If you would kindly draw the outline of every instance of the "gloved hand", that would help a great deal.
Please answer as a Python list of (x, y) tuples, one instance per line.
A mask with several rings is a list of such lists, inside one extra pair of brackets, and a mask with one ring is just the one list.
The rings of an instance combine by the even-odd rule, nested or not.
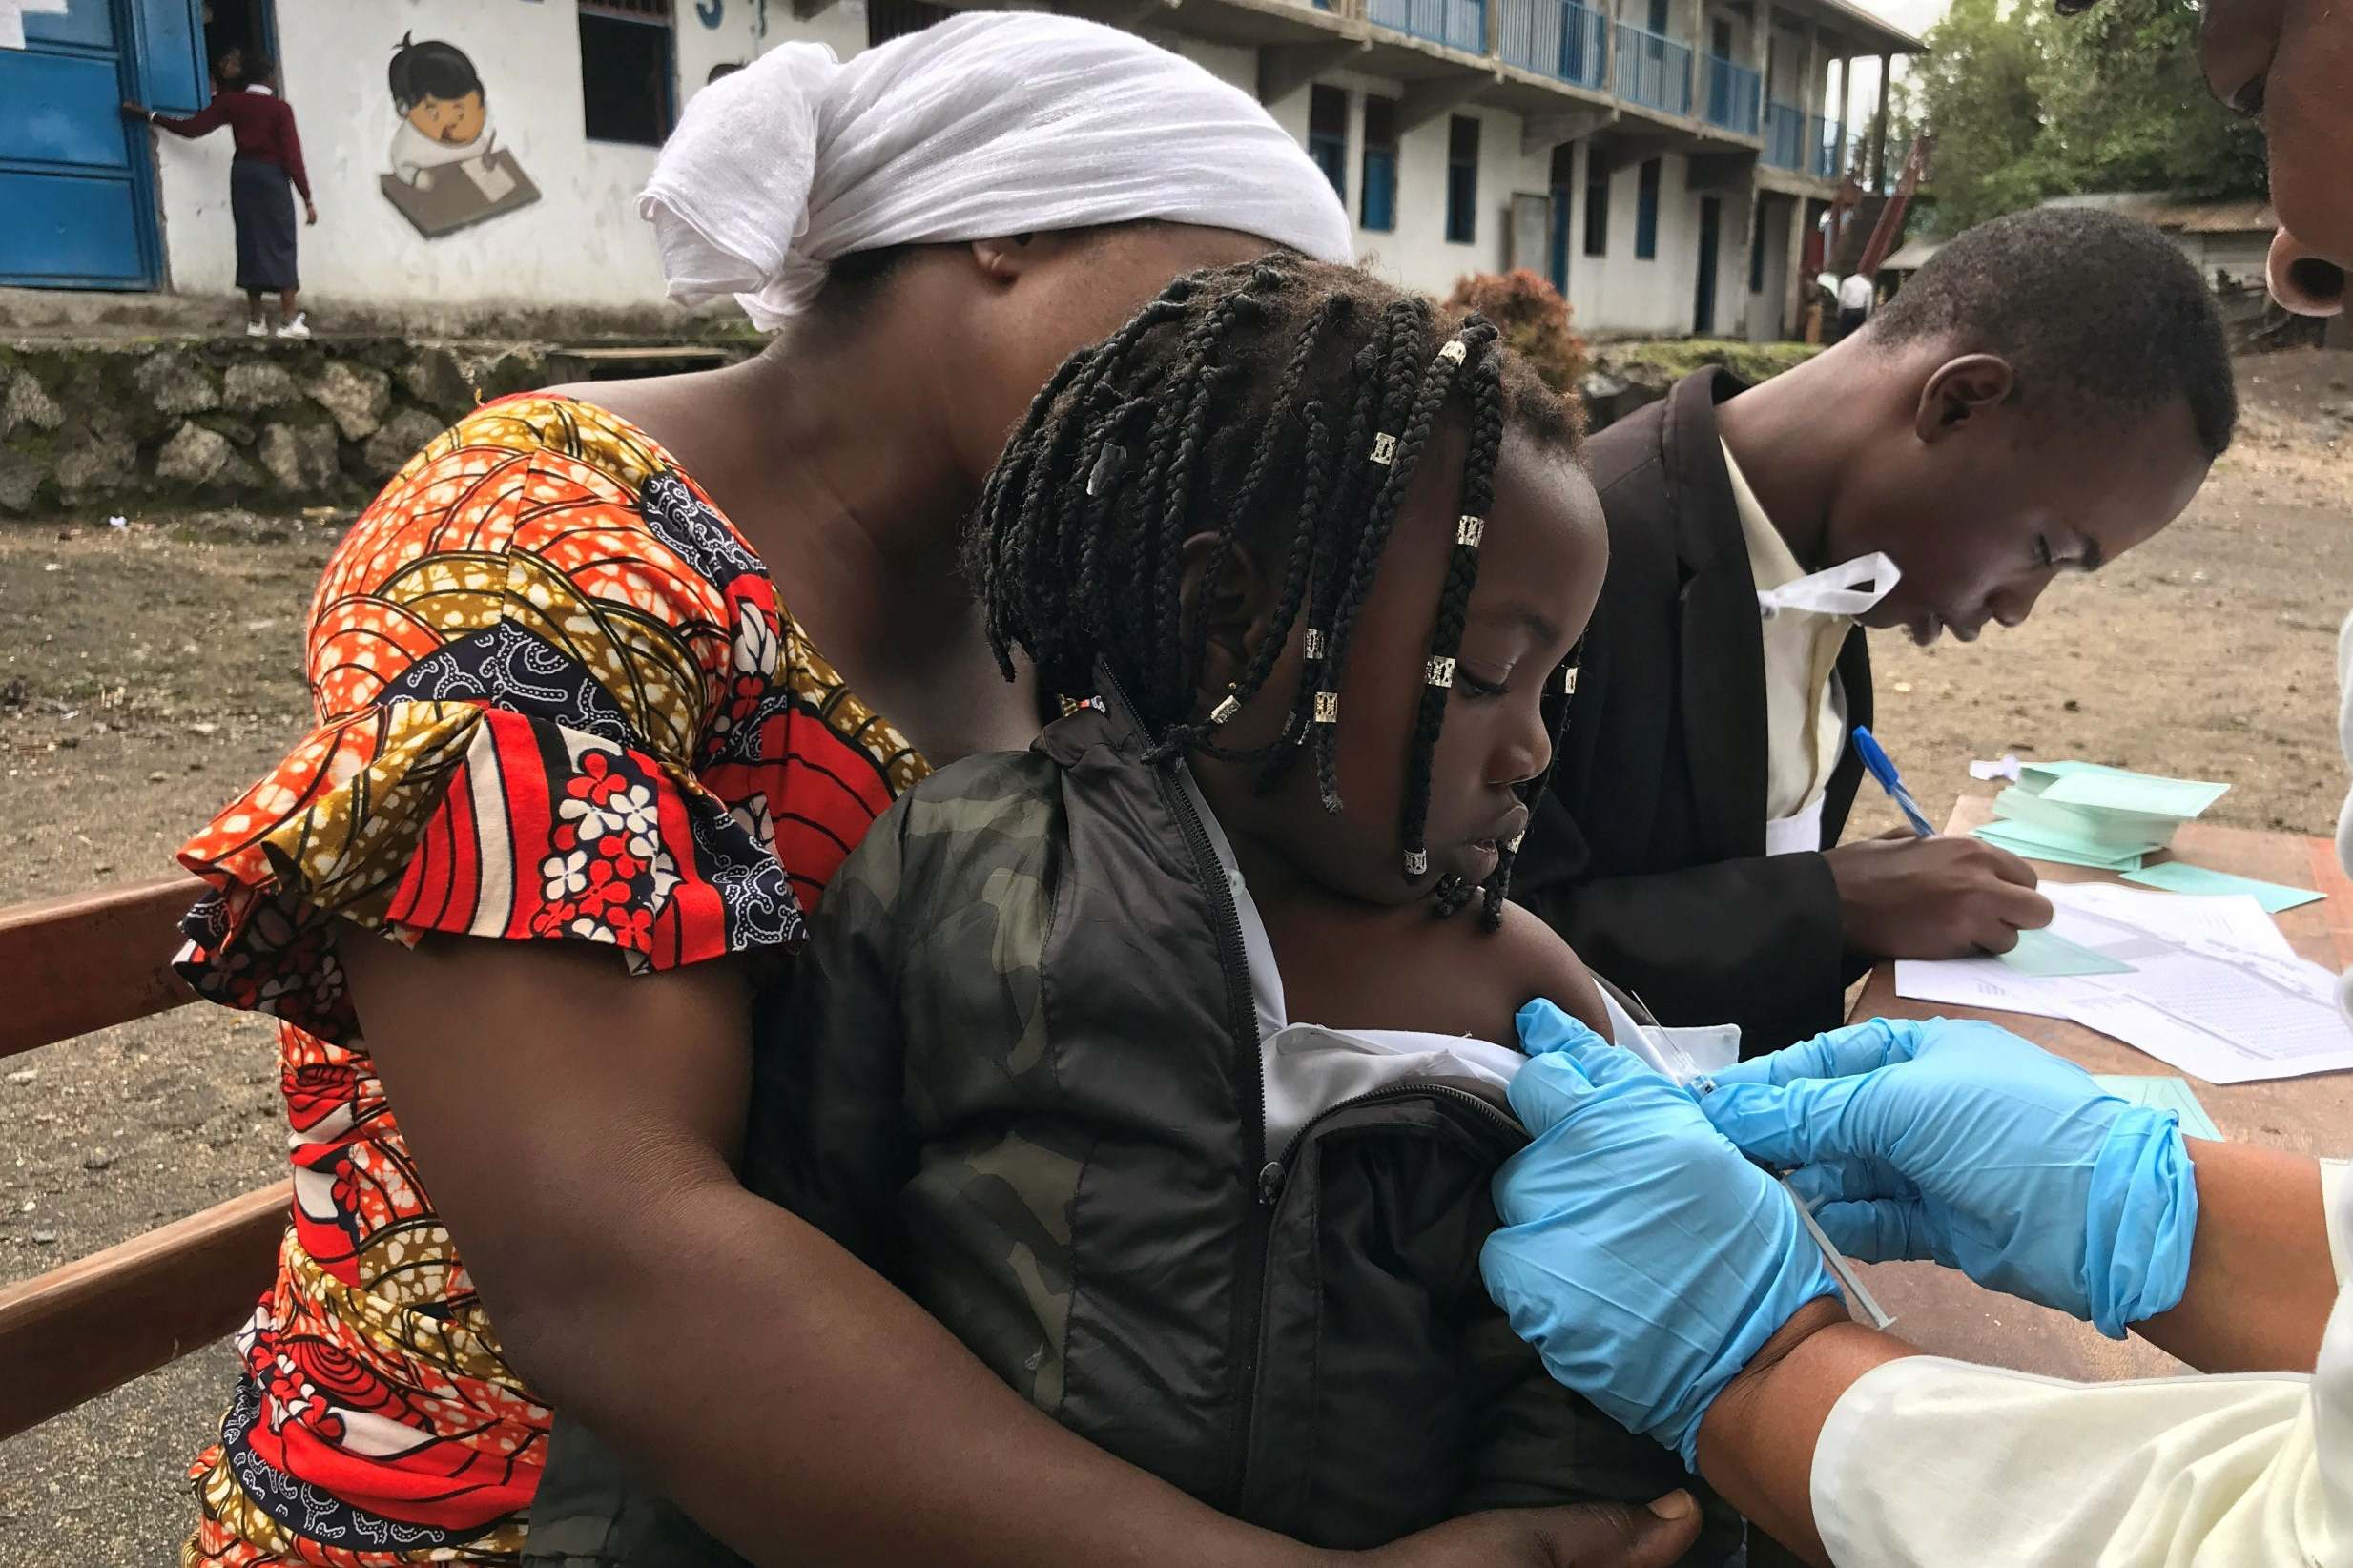
[(1790, 1181), (1841, 1251), (1865, 1260), (1934, 1259), (1987, 1287), (2067, 1311), (2121, 1339), (2127, 1325), (2177, 1306), (2186, 1286), (2198, 1205), (2194, 1170), (2175, 1116), (2108, 1095), (2081, 1069), (1992, 1024), (1941, 1020), (1876, 1021), (1844, 1028), (1718, 1073), (1701, 1104), (1709, 1122), (1751, 1157), (1795, 1171)]
[(1490, 1236), (1480, 1257), (1484, 1281), (1518, 1333), (1538, 1347), (1551, 1374), (1629, 1428), (1670, 1445), (1695, 1469), (1697, 1434), (1705, 1410), (1766, 1340), (1806, 1302), (1837, 1291), (1787, 1193), (1708, 1125), (1691, 1093), (1542, 1000), (1517, 1015), (1522, 1047), (1534, 1057), (1511, 1084), (1510, 1102), (1535, 1142), (1500, 1167), (1493, 1190), (1503, 1227)]

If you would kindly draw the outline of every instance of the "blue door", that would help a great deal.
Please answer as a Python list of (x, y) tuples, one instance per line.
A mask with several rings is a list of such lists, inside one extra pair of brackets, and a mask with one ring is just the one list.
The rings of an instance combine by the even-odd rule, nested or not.
[(65, 12), (28, 14), (24, 50), (0, 49), (0, 283), (57, 287), (143, 289), (155, 287), (160, 268), (155, 216), (153, 166), (145, 127), (123, 116), (118, 106), (127, 98), (179, 115), (202, 107), (210, 93), (201, 61), (200, 0), (69, 0)]

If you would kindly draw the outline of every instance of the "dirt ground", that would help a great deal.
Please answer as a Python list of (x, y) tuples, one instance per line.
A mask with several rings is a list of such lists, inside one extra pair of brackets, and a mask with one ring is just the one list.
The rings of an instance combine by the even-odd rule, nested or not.
[[(1975, 645), (1915, 650), (1896, 636), (1876, 638), (1878, 731), (1932, 815), (1948, 810), (1973, 756), (2074, 756), (2232, 782), (2211, 820), (2314, 834), (2330, 832), (2346, 779), (2334, 741), (2333, 632), (2353, 597), (2353, 355), (2306, 352), (2243, 362), (2244, 433), (2183, 521), (2090, 580), (2060, 582), (2032, 624)], [(217, 513), (0, 527), (0, 903), (137, 882), (165, 874), (175, 843), (274, 759), (305, 721), (299, 636), (308, 593), (344, 517), (275, 520)], [(268, 1030), (251, 1020), (196, 1007), (0, 1063), (0, 1283), (27, 1277), (261, 1184), (281, 1172), (283, 1141)], [(232, 1372), (218, 1345), (0, 1447), (0, 1568), (167, 1563), (190, 1513), (178, 1472), (217, 1420)], [(1895, 825), (1892, 813), (1867, 793), (1851, 835)]]

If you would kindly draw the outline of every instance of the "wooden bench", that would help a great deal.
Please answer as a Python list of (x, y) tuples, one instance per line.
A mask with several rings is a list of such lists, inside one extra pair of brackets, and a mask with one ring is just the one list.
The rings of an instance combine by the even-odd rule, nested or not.
[[(36, 1425), (231, 1332), (246, 1319), (270, 1280), (290, 1201), (290, 1184), (281, 1181), (0, 1290), (0, 1440)], [(0, 973), (19, 979), (0, 1018), (0, 1058), (8, 1058), (197, 1001), (168, 965), (179, 943), (176, 921), (203, 889), (195, 879), (182, 877), (150, 885), (0, 908)]]

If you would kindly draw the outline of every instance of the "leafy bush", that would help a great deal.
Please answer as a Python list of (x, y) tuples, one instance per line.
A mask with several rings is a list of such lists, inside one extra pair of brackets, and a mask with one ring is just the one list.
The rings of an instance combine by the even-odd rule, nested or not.
[(1550, 282), (1526, 268), (1504, 274), (1476, 274), (1459, 279), (1445, 304), (1453, 310), (1478, 312), (1499, 328), (1504, 341), (1529, 361), (1548, 386), (1573, 398), (1589, 365), (1586, 342), (1571, 329), (1571, 309)]

